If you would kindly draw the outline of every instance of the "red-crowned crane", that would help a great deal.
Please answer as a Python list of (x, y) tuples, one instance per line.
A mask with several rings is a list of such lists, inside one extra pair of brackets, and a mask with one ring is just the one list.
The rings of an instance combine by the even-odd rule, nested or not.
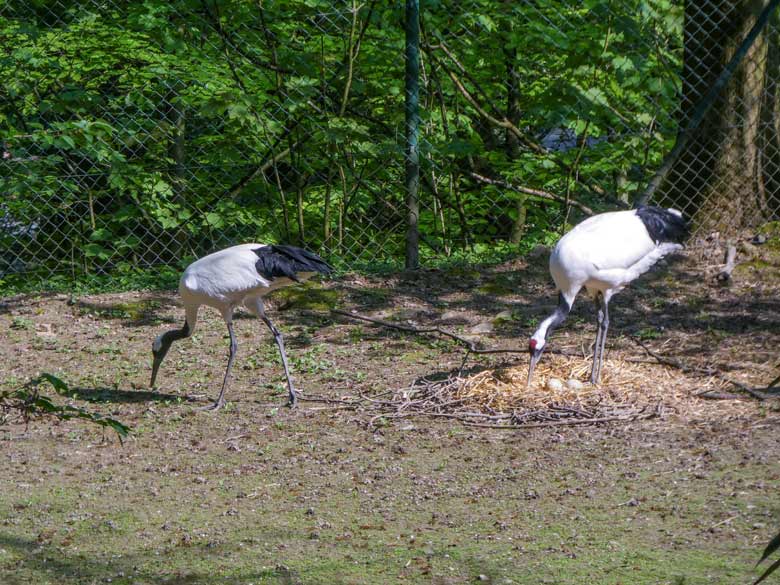
[(273, 290), (304, 280), (318, 273), (329, 275), (332, 268), (316, 254), (293, 246), (250, 243), (231, 247), (208, 255), (190, 264), (185, 270), (180, 280), (179, 291), (185, 310), (185, 322), (182, 328), (170, 330), (157, 337), (152, 345), (153, 365), (150, 386), (154, 387), (159, 368), (174, 341), (191, 336), (195, 330), (199, 307), (203, 305), (214, 307), (220, 312), (227, 325), (230, 339), (229, 359), (218, 399), (208, 408), (216, 410), (225, 404), (224, 396), (237, 348), (232, 322), (234, 310), (240, 303), (265, 323), (272, 333), (279, 349), (288, 385), (290, 407), (295, 405), (297, 397), (289, 371), (282, 335), (265, 313), (262, 298)]
[(649, 269), (664, 256), (682, 248), (681, 243), (688, 234), (688, 224), (679, 211), (651, 206), (642, 206), (637, 209), (599, 214), (583, 221), (562, 237), (554, 248), (549, 261), (550, 271), (559, 293), (558, 305), (554, 312), (541, 323), (529, 341), (530, 364), (527, 383), (530, 387), (534, 368), (546, 346), (546, 341), (551, 331), (565, 320), (579, 291), (584, 287), (595, 302), (597, 311), (597, 329), (590, 380), (592, 384), (599, 384), (609, 320), (608, 304), (612, 296)]

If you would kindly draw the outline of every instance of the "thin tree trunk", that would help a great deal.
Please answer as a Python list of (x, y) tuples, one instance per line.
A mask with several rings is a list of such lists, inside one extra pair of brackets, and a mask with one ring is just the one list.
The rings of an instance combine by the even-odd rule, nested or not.
[[(171, 170), (171, 181), (174, 201), (183, 208), (186, 204), (185, 188), (186, 184), (186, 173), (185, 169), (186, 161), (186, 118), (183, 105), (172, 103), (179, 93), (172, 88), (167, 100), (169, 105), (168, 118), (174, 120), (171, 137), (170, 154), (173, 162)], [(176, 229), (174, 236), (169, 244), (169, 248), (173, 256), (180, 258), (184, 255), (183, 251), (187, 243), (187, 234), (185, 229), (181, 226)]]
[(278, 167), (274, 159), (273, 166), (274, 174), (279, 195), (282, 213), (284, 232), (285, 241), (290, 242), (290, 225), (285, 193), (278, 170)]
[(405, 268), (410, 269), (419, 268), (419, 147), (418, 142), (419, 106), (419, 0), (406, 0), (405, 22), (406, 26), (405, 35), (406, 44), (405, 83), (405, 117), (406, 153), (405, 178), (407, 217), (407, 225), (405, 255)]
[(768, 219), (780, 219), (780, 88), (778, 84), (780, 79), (780, 13), (775, 13), (769, 23), (770, 31), (768, 40), (767, 71), (767, 80), (775, 80), (768, 83), (762, 110), (761, 160), (765, 208), (762, 210)]
[(304, 211), (304, 188), (305, 184), (303, 175), (299, 172), (296, 182), (296, 188), (297, 218), (299, 237), (299, 242), (300, 246), (305, 247), (306, 245), (305, 222)]
[(454, 174), (450, 174), (450, 197), (455, 203), (455, 208), (458, 214), (464, 245), (464, 250), (471, 248), (471, 240), (469, 236), (470, 232), (463, 203), (457, 186), (458, 181)]
[(338, 247), (340, 252), (343, 252), (344, 232), (344, 216), (346, 209), (346, 205), (348, 197), (348, 192), (346, 178), (343, 165), (339, 164), (338, 167), (338, 171), (342, 186), (342, 196), (339, 202), (338, 211)]
[(324, 199), (323, 222), (323, 238), (324, 236), (323, 246), (325, 249), (329, 249), (331, 236), (331, 206), (332, 180), (333, 174), (329, 172), (326, 184), (326, 190)]
[[(504, 55), (506, 71), (507, 98), (506, 107), (506, 117), (515, 127), (520, 123), (521, 113), (519, 102), (520, 93), (515, 65), (517, 58), (517, 48), (504, 48)], [(528, 197), (519, 195), (515, 200), (515, 215), (513, 219), (509, 239), (512, 244), (516, 245), (521, 242), (526, 228), (527, 209), (525, 204)], [(520, 145), (519, 136), (507, 129), (505, 133), (505, 148), (508, 161), (514, 161), (520, 154)], [(511, 33), (511, 23), (506, 33), (508, 37)]]

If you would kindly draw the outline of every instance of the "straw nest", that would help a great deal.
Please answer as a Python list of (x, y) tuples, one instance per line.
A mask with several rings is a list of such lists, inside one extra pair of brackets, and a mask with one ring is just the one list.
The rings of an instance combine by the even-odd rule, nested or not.
[[(690, 380), (680, 371), (660, 364), (631, 362), (620, 359), (604, 360), (601, 382), (597, 387), (589, 383), (591, 361), (583, 358), (558, 355), (547, 355), (536, 367), (531, 387), (527, 387), (528, 365), (483, 371), (466, 378), (461, 378), (457, 393), (458, 397), (470, 401), (473, 405), (498, 411), (509, 411), (547, 408), (558, 405), (571, 405), (583, 408), (632, 405), (639, 406), (662, 402), (666, 404), (676, 403), (690, 398)], [(568, 380), (578, 380), (582, 385), (568, 384)], [(563, 384), (548, 384), (553, 377)]]
[[(483, 370), (469, 376), (455, 375), (442, 379), (419, 378), (410, 386), (369, 396), (340, 400), (344, 408), (353, 408), (372, 413), (368, 426), (373, 427), (391, 420), (422, 416), (460, 420), (464, 425), (507, 429), (626, 422), (652, 418), (671, 412), (690, 420), (710, 417), (737, 416), (747, 413), (748, 403), (738, 400), (730, 401), (729, 408), (725, 410), (711, 400), (704, 400), (704, 394), (724, 387), (725, 379), (700, 369), (694, 373), (689, 367), (672, 366), (640, 358), (623, 358), (614, 354), (603, 364), (601, 384), (589, 384), (591, 362), (582, 356), (548, 355), (537, 366), (532, 385), (527, 387), (527, 362), (514, 367)], [(560, 382), (550, 384), (554, 377)]]

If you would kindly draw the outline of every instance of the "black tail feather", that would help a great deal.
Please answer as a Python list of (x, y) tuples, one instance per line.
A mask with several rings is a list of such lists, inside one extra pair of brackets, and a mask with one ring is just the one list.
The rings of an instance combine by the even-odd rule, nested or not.
[(685, 218), (670, 210), (654, 206), (639, 206), (636, 211), (637, 215), (645, 226), (649, 235), (657, 244), (665, 242), (681, 243), (686, 239), (689, 234), (689, 223)]
[(297, 272), (315, 272), (328, 275), (332, 272), (332, 268), (319, 256), (302, 248), (286, 245), (271, 245), (253, 250), (258, 259), (255, 265), (259, 274), (270, 281), (277, 277), (286, 277), (298, 282)]

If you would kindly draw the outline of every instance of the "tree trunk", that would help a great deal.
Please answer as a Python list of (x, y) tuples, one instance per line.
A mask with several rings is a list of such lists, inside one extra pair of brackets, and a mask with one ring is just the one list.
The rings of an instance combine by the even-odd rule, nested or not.
[(760, 150), (762, 155), (760, 163), (764, 171), (763, 195), (767, 205), (765, 212), (766, 216), (775, 220), (780, 219), (780, 89), (778, 85), (780, 78), (780, 12), (776, 12), (769, 23), (767, 58), (767, 70), (766, 75), (768, 80), (775, 80), (768, 84), (767, 91), (762, 109)]
[[(779, 112), (775, 97), (767, 89), (773, 85), (767, 61), (770, 46), (778, 40), (765, 30), (749, 50), (734, 75), (705, 117), (699, 129), (677, 161), (659, 192), (659, 201), (672, 204), (692, 215), (697, 230), (704, 232), (718, 231), (723, 234), (733, 234), (767, 219), (767, 202), (761, 141), (763, 124), (770, 120), (772, 125), (777, 122)], [(685, 2), (683, 88), (679, 128), (685, 129), (694, 110), (755, 23), (767, 0), (710, 0), (706, 2)]]
[[(183, 104), (176, 101), (178, 94), (178, 89), (171, 88), (166, 100), (168, 105), (167, 117), (171, 122), (169, 153), (172, 161), (170, 171), (173, 199), (176, 204), (186, 208), (187, 204), (185, 191), (186, 187), (186, 118)], [(173, 238), (167, 244), (173, 258), (182, 258), (185, 254), (184, 250), (188, 240), (187, 231), (181, 225), (176, 228)]]
[[(516, 126), (520, 124), (521, 113), (519, 102), (520, 94), (515, 66), (517, 58), (517, 51), (515, 47), (510, 48), (506, 47), (504, 51), (507, 81), (507, 108), (506, 115), (508, 120)], [(512, 223), (510, 238), (511, 244), (519, 244), (525, 232), (527, 212), (525, 202), (527, 197), (518, 194), (515, 203), (515, 216)], [(506, 129), (505, 136), (505, 145), (507, 157), (511, 162), (520, 155), (520, 145), (518, 135)], [(507, 32), (507, 38), (511, 30), (511, 23)]]

